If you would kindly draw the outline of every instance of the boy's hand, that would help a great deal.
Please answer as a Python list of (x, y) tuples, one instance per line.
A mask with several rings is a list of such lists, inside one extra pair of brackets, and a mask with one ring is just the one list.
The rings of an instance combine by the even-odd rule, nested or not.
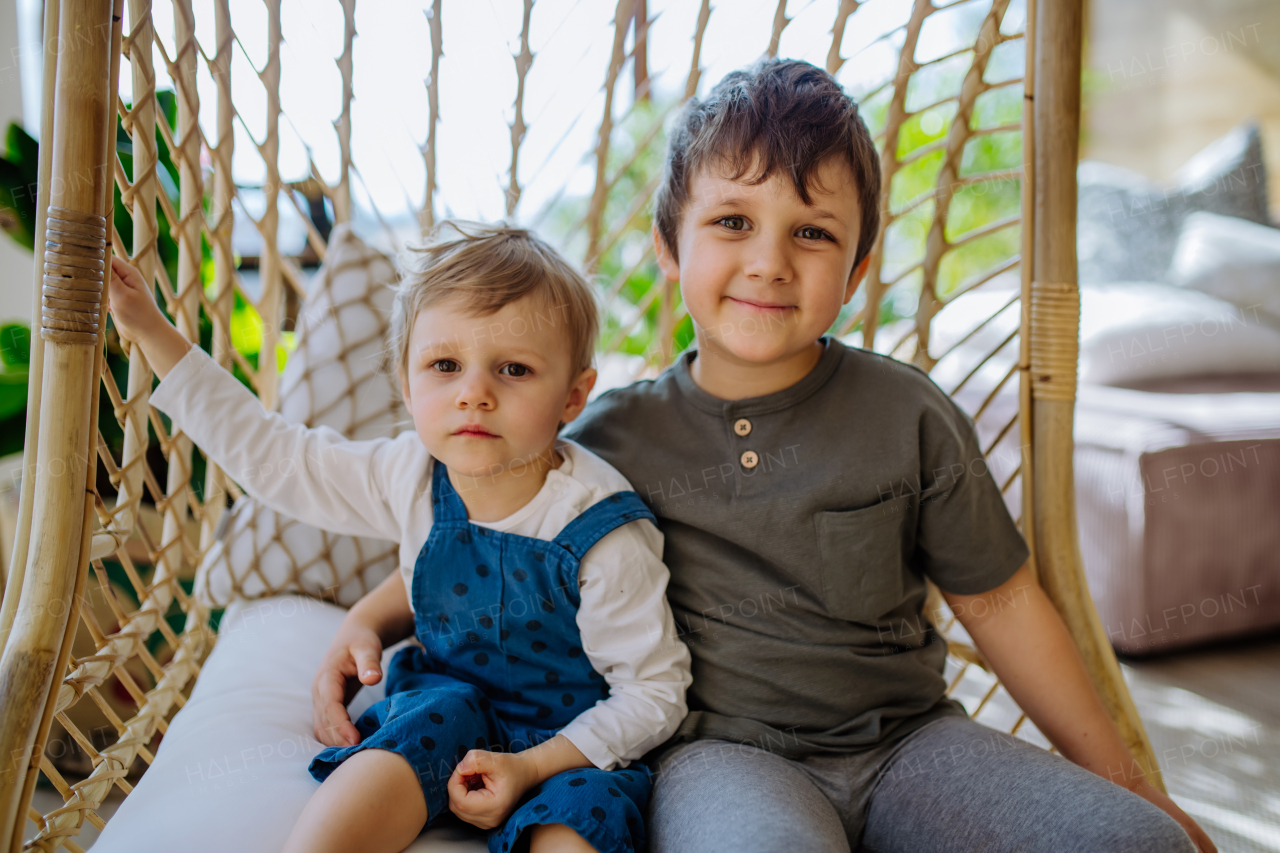
[(1142, 776), (1135, 784), (1128, 786), (1130, 790), (1157, 806), (1176, 820), (1188, 834), (1201, 853), (1217, 853), (1217, 848), (1201, 827), (1166, 795), (1161, 792)]
[(488, 830), (501, 825), (512, 812), (524, 793), (537, 782), (535, 766), (520, 754), (498, 753), (474, 749), (467, 753), (455, 769), (447, 784), (450, 810), (462, 820), (481, 829)]
[(138, 270), (117, 256), (112, 256), (109, 292), (109, 307), (121, 336), (132, 342), (139, 342), (153, 335), (155, 330), (169, 323), (156, 304), (153, 294)]
[(321, 662), (312, 684), (314, 735), (325, 746), (345, 747), (360, 744), (361, 738), (358, 731), (350, 719), (346, 707), (362, 686), (376, 684), (381, 678), (382, 643), (377, 633), (364, 624), (343, 624)]
[(112, 256), (108, 295), (109, 308), (121, 336), (141, 346), (146, 361), (162, 381), (172, 367), (185, 356), (191, 345), (164, 315), (156, 304), (152, 289), (138, 271), (119, 257)]

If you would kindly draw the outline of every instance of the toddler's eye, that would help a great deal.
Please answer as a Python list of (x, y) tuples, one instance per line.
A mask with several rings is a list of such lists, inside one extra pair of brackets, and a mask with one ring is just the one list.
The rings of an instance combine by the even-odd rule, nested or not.
[(807, 226), (801, 229), (801, 233), (808, 232), (811, 235), (806, 238), (811, 239), (821, 240), (827, 237), (826, 232), (825, 232), (818, 228), (810, 226)]
[(509, 368), (516, 372), (506, 374), (515, 377), (522, 377), (527, 375), (530, 373), (530, 369), (526, 366), (518, 363), (512, 363), (503, 366), (502, 370)]
[(450, 359), (441, 359), (432, 363), (431, 366), (445, 373), (458, 372), (453, 369), (446, 368), (445, 365), (452, 365), (454, 368), (458, 366), (456, 362)]
[(729, 217), (724, 217), (717, 221), (719, 225), (731, 221), (743, 223), (741, 227), (726, 226), (731, 230), (737, 231), (745, 229), (745, 219), (741, 216), (727, 216)]

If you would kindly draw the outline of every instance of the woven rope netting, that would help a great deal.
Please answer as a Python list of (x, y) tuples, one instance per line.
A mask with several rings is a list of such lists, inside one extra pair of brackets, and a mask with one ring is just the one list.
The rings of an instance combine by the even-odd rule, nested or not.
[[(675, 287), (661, 279), (649, 238), (651, 198), (660, 176), (665, 124), (689, 95), (706, 92), (724, 72), (766, 53), (804, 59), (830, 70), (856, 98), (882, 152), (884, 232), (873, 248), (870, 275), (832, 331), (849, 342), (914, 362), (934, 375), (975, 418), (990, 466), (1021, 524), (1021, 462), (1029, 440), (1014, 376), (1029, 363), (1022, 336), (1023, 78), (1026, 61), (1024, 4), (1010, 1), (770, 0), (712, 9), (711, 3), (583, 3), (517, 0), (503, 4), (366, 5), (357, 39), (357, 3), (239, 2), (175, 0), (171, 6), (128, 0), (121, 39), (120, 136), (110, 161), (118, 195), (110, 242), (155, 284), (177, 328), (250, 385), (270, 408), (310, 268), (325, 257), (327, 226), (347, 222), (385, 249), (396, 249), (444, 214), (508, 218), (539, 229), (577, 258), (598, 282), (605, 316), (600, 347), (632, 376), (652, 376), (692, 340), (692, 323)], [(192, 578), (238, 485), (148, 405), (154, 374), (112, 331), (106, 343), (128, 369), (103, 370), (96, 449), (102, 470), (76, 644), (56, 686), (55, 721), (92, 763), (81, 780), (64, 776), (47, 749), (39, 766), (67, 804), (47, 815), (29, 812), (40, 829), (27, 848), (80, 850), (73, 839), (115, 786), (128, 793), (130, 772), (145, 768), (169, 719), (181, 708), (216, 637), (212, 614), (190, 594)], [(929, 600), (933, 620), (951, 641), (948, 688), (978, 719), (1043, 744), (934, 592)], [(414, 27), (418, 76), (362, 77), (358, 53), (380, 49), (370, 32)], [(489, 32), (493, 50), (506, 53), (507, 100), (481, 90), (450, 95), (449, 84), (466, 85), (467, 40)], [(452, 167), (475, 135), (501, 136), (501, 161), (479, 156), (470, 174)], [(325, 75), (306, 74), (316, 58), (303, 37), (313, 30), (330, 46)], [(403, 105), (374, 119), (359, 107), (388, 93)], [(963, 305), (967, 322), (935, 335), (938, 317)], [(330, 106), (328, 127), (303, 110), (306, 103)], [(295, 115), (284, 94), (308, 91)], [(453, 29), (458, 29), (458, 58), (451, 71)]]

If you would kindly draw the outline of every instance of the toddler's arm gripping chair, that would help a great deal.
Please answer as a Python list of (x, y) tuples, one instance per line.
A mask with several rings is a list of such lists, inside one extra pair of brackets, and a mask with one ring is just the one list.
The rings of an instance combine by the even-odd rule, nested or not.
[[(246, 74), (228, 0), (213, 0), (211, 14), (184, 0), (154, 11), (149, 1), (48, 0), (36, 220), (37, 266), (24, 460), (16, 538), (0, 611), (0, 756), (0, 842), (9, 849), (80, 850), (75, 838), (92, 824), (104, 849), (278, 849), (314, 785), (304, 769), (312, 753), (309, 679), (344, 610), (396, 566), (395, 544), (333, 536), (259, 508), (148, 404), (152, 370), (108, 329), (102, 288), (107, 249), (129, 258), (159, 289), (178, 327), (293, 421), (330, 424), (354, 439), (391, 434), (404, 416), (376, 361), (393, 267), (349, 225), (356, 216), (391, 250), (404, 238), (379, 215), (352, 162), (355, 0), (309, 9), (343, 29), (334, 173), (284, 186), (281, 171), (282, 0), (267, 0), (258, 74)], [(884, 227), (864, 287), (835, 333), (926, 368), (975, 418), (988, 460), (1030, 544), (1038, 577), (1067, 624), (1138, 765), (1160, 785), (1158, 768), (1082, 578), (1071, 479), (1079, 306), (1074, 238), (1083, 0), (914, 1), (905, 20), (885, 24), (860, 13), (857, 0), (812, 3), (796, 16), (831, 15), (820, 44), (801, 42), (781, 0), (759, 47), (824, 64), (857, 97), (882, 149)], [(663, 119), (700, 85), (700, 56), (717, 14), (706, 0), (676, 40), (693, 46), (688, 75), (649, 92), (647, 52), (672, 22), (651, 30), (645, 0), (620, 0), (603, 41), (604, 105), (592, 157), (596, 185), (581, 204), (555, 199), (566, 239), (604, 284), (604, 374), (653, 375), (689, 340), (689, 320), (675, 288), (661, 280), (646, 242)], [(1043, 743), (964, 637), (934, 589), (930, 617), (951, 639), (948, 687), (980, 720)], [(433, 222), (442, 46), (449, 0), (434, 0), (423, 27), (431, 47), (422, 226)], [(528, 47), (533, 0), (524, 0), (505, 213), (520, 214), (525, 81), (537, 63)], [(949, 341), (932, 321), (962, 295), (988, 301), (972, 330)], [(248, 150), (237, 122), (254, 135), (265, 174), (261, 190), (234, 184), (231, 160)], [(446, 829), (425, 833), (414, 849), (482, 849), (474, 834)], [(265, 120), (246, 125), (232, 103), (238, 91), (265, 90)], [(257, 273), (237, 259), (236, 221), (258, 235)], [(39, 776), (56, 791), (64, 805), (44, 813), (31, 807)], [(296, 321), (296, 346), (282, 374), (274, 354)], [(286, 219), (308, 243), (291, 249), (281, 241)], [(300, 271), (306, 258), (325, 261), (309, 287)], [(119, 95), (123, 60), (133, 84)], [(618, 84), (628, 68), (636, 89)], [(77, 775), (68, 754), (84, 758)]]

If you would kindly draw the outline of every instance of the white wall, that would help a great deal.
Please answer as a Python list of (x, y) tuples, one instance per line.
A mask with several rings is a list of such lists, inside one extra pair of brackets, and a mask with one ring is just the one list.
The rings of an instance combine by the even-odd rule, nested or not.
[[(10, 122), (23, 123), (22, 95), (20, 65), (24, 64), (19, 49), (17, 3), (24, 0), (0, 0), (0, 132), (6, 131)], [(33, 301), (33, 255), (4, 234), (0, 234), (0, 323), (16, 319), (30, 323)]]

